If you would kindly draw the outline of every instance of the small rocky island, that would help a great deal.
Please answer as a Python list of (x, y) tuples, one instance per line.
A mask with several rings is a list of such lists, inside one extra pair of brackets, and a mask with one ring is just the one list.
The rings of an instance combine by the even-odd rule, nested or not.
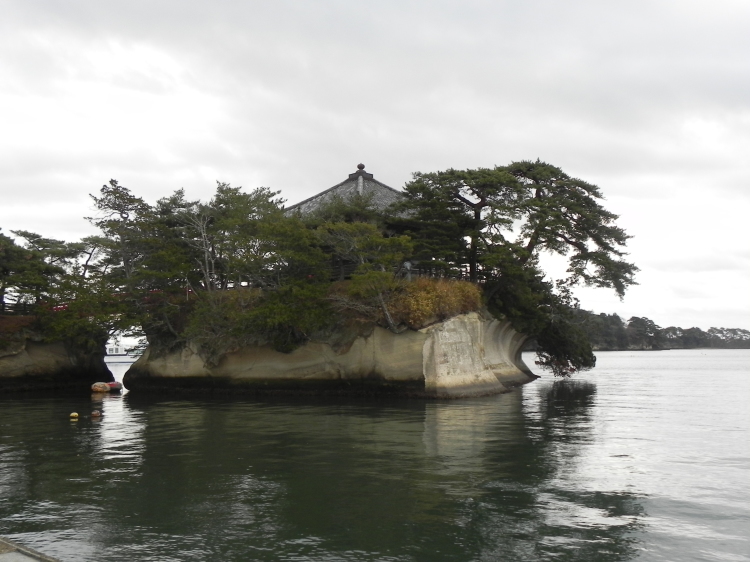
[[(577, 322), (570, 290), (577, 282), (611, 288), (622, 296), (638, 268), (623, 259), (627, 235), (613, 223), (617, 217), (600, 207), (600, 189), (543, 162), (522, 161), (486, 169), (418, 173), (399, 191), (375, 179), (362, 164), (343, 181), (290, 207), (268, 187), (248, 191), (219, 182), (210, 201), (189, 201), (181, 189), (150, 204), (113, 179), (92, 197), (99, 234), (71, 244), (25, 231), (13, 231), (16, 240), (0, 232), (0, 314), (6, 329), (0, 336), (0, 389), (54, 387), (112, 380), (103, 361), (106, 338), (119, 333), (141, 336), (144, 353), (125, 375), (124, 386), (135, 392), (187, 390), (243, 392), (389, 392), (428, 397), (457, 397), (499, 393), (537, 378), (520, 359), (527, 338), (537, 342), (536, 365), (562, 377), (595, 364), (592, 348)], [(538, 267), (538, 256), (543, 250), (565, 255), (569, 263), (569, 278), (552, 283)], [(27, 315), (18, 313), (19, 307), (32, 308)]]

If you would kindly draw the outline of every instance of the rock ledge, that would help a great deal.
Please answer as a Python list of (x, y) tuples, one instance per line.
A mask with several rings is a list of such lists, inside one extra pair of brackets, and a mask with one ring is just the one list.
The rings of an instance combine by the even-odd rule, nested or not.
[(220, 390), (233, 392), (338, 393), (394, 393), (418, 396), (449, 398), (501, 393), (537, 378), (521, 360), (521, 349), (527, 337), (514, 331), (508, 322), (495, 320), (485, 314), (473, 312), (451, 318), (417, 331), (409, 330), (398, 335), (377, 326), (369, 335), (356, 338), (351, 346), (337, 352), (329, 342), (312, 341), (288, 354), (278, 352), (266, 346), (247, 347), (227, 355), (214, 367), (207, 366), (196, 347), (187, 344), (180, 350), (158, 356), (148, 349), (128, 371), (122, 383), (131, 391)]

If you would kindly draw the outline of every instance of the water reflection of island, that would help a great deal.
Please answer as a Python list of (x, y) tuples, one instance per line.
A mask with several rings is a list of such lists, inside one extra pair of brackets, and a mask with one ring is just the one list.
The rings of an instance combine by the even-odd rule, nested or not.
[[(66, 431), (43, 454), (29, 442), (17, 442), (14, 447), (26, 450), (23, 470), (34, 483), (14, 495), (15, 503), (77, 505), (87, 512), (75, 537), (84, 552), (118, 552), (121, 559), (165, 555), (184, 560), (192, 555), (222, 554), (228, 559), (251, 558), (270, 561), (285, 557), (337, 558), (359, 551), (358, 559), (413, 559), (423, 553), (436, 553), (430, 559), (587, 560), (626, 560), (634, 554), (631, 534), (642, 511), (635, 497), (620, 492), (592, 491), (575, 487), (575, 465), (592, 436), (595, 385), (557, 383), (534, 390), (459, 402), (315, 400), (169, 400), (129, 396), (103, 402), (104, 420), (96, 426), (85, 421), (74, 432)], [(48, 470), (39, 471), (37, 463), (58, 457), (57, 473), (69, 475), (52, 486)], [(77, 529), (77, 518), (60, 515), (69, 529)], [(84, 455), (77, 465), (65, 462), (69, 454)]]
[[(264, 543), (266, 539), (238, 520), (264, 521), (275, 541), (293, 541), (295, 537), (326, 537), (315, 549), (360, 549), (377, 553), (387, 544), (392, 552), (410, 552), (421, 535), (442, 552), (474, 556), (493, 553), (530, 552), (545, 556), (575, 550), (617, 561), (632, 555), (629, 533), (642, 510), (633, 497), (619, 493), (577, 493), (555, 487), (557, 479), (573, 465), (580, 443), (590, 438), (590, 409), (596, 397), (595, 385), (567, 381), (541, 388), (536, 399), (518, 393), (460, 402), (360, 402), (268, 400), (252, 404), (229, 401), (203, 408), (189, 402), (132, 404), (149, 412), (145, 470), (158, 476), (161, 466), (171, 463), (171, 473), (178, 476), (173, 483), (162, 482), (147, 494), (156, 519), (195, 511), (195, 498), (185, 488), (190, 481), (192, 494), (204, 486), (203, 505), (212, 511), (216, 528), (239, 528)], [(166, 497), (185, 497), (185, 509), (159, 513)], [(213, 498), (208, 489), (226, 492)], [(230, 508), (222, 503), (234, 495)], [(153, 431), (154, 446), (147, 444)]]

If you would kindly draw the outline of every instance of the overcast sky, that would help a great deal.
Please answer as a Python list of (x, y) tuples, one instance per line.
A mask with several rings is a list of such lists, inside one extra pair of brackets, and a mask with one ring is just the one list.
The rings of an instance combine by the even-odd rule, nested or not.
[(248, 188), (271, 186), (293, 203), (344, 180), (360, 161), (381, 181), (399, 189), (414, 172), (499, 165), (538, 157), (602, 188), (608, 208), (631, 235), (630, 257), (641, 269), (638, 281), (622, 302), (605, 290), (579, 290), (584, 309), (649, 317), (660, 325), (750, 327), (750, 3), (746, 0), (631, 0), (627, 2), (543, 0), (379, 1), (70, 1), (0, 0), (0, 225), (5, 233), (18, 228), (72, 241), (92, 232), (82, 217), (92, 213), (89, 197), (112, 177), (151, 202), (182, 187), (194, 198), (210, 198), (217, 179)]

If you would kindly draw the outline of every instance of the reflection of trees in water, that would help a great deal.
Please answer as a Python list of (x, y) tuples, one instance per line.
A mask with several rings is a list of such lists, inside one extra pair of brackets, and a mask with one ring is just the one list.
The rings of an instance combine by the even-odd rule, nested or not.
[[(580, 446), (591, 442), (595, 431), (594, 408), (596, 401), (596, 385), (587, 381), (567, 380), (558, 380), (551, 383), (543, 383), (535, 389), (528, 389), (524, 406), (524, 416), (533, 435), (545, 443), (547, 450), (551, 447), (565, 449), (558, 454), (567, 455), (569, 461), (574, 461), (580, 454)], [(546, 456), (557, 459), (560, 455), (546, 451)]]
[(594, 405), (597, 389), (595, 384), (589, 381), (571, 380), (558, 380), (549, 385), (542, 386), (539, 391), (540, 400), (546, 405), (546, 414), (548, 418), (559, 417), (569, 417), (579, 415), (588, 415), (590, 408)]
[(487, 487), (490, 498), (485, 498), (484, 504), (489, 507), (477, 515), (476, 523), (486, 545), (479, 559), (619, 561), (632, 559), (637, 552), (633, 532), (638, 528), (643, 509), (635, 496), (619, 491), (590, 491), (579, 479), (583, 476), (574, 468), (579, 456), (586, 454), (583, 445), (592, 441), (595, 421), (593, 410), (596, 396), (596, 385), (587, 381), (564, 380), (534, 388), (526, 386), (523, 416), (526, 440), (522, 447), (522, 473), (515, 479), (499, 479)]
[[(137, 423), (138, 432), (117, 451), (114, 432), (69, 431), (66, 412), (55, 411), (62, 424), (53, 437), (58, 479), (37, 466), (51, 458), (40, 453), (38, 436), (25, 442), (23, 428), (13, 443), (27, 455), (23, 470), (32, 484), (15, 501), (43, 505), (45, 498), (86, 511), (80, 540), (107, 554), (102, 560), (172, 557), (178, 559), (221, 554), (227, 559), (274, 560), (285, 557), (374, 559), (378, 558), (448, 560), (627, 560), (634, 552), (629, 534), (642, 510), (632, 495), (588, 490), (569, 479), (561, 485), (559, 475), (574, 466), (584, 444), (592, 439), (596, 386), (578, 381), (564, 381), (484, 399), (433, 402), (400, 400), (359, 401), (323, 399), (203, 400), (157, 400), (125, 395), (121, 416)], [(85, 457), (72, 463), (65, 450)], [(74, 529), (75, 516), (66, 523)]]

